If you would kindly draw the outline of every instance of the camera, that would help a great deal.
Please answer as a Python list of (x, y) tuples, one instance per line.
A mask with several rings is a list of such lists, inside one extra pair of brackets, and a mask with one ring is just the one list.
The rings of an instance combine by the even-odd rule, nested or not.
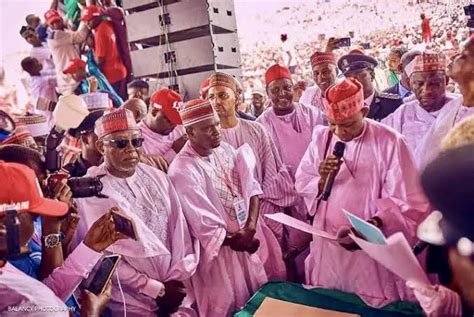
[(83, 198), (95, 196), (101, 198), (106, 198), (106, 196), (101, 193), (103, 186), (102, 182), (100, 180), (101, 177), (72, 177), (68, 179), (67, 184), (70, 188), (74, 198)]
[(108, 197), (101, 193), (103, 186), (100, 179), (102, 177), (69, 177), (69, 174), (61, 171), (61, 156), (58, 150), (59, 145), (64, 137), (65, 131), (62, 131), (53, 127), (46, 139), (46, 145), (44, 154), (45, 158), (46, 168), (50, 173), (48, 180), (48, 187), (53, 188), (57, 183), (63, 179), (67, 179), (67, 184), (70, 188), (74, 198), (85, 198), (95, 196), (100, 198), (104, 198)]

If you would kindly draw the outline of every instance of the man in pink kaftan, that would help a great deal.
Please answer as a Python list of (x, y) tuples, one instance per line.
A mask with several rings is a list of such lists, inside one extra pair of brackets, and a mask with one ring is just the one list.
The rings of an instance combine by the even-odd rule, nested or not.
[(284, 212), (284, 208), (293, 206), (297, 197), (292, 180), (286, 168), (283, 164), (274, 144), (269, 134), (261, 124), (252, 121), (239, 119), (236, 115), (236, 106), (239, 102), (240, 87), (232, 76), (222, 73), (217, 73), (210, 76), (208, 80), (208, 98), (219, 116), (221, 128), (221, 134), (223, 141), (231, 145), (236, 149), (245, 144), (250, 146), (256, 159), (256, 178), (264, 192), (260, 198), (260, 211), (263, 233), (261, 237), (257, 231), (257, 237), (261, 243), (258, 253), (265, 264), (265, 269), (269, 279), (286, 279), (286, 270), (281, 249), (283, 245), (283, 225), (262, 216), (266, 214)]
[(186, 141), (185, 132), (177, 109), (178, 105), (181, 101), (181, 97), (175, 92), (167, 88), (161, 88), (154, 93), (150, 99), (150, 104), (148, 112), (143, 121), (138, 124), (144, 139), (142, 150), (145, 155), (157, 155), (161, 156), (170, 164), (176, 155), (181, 149)]
[(411, 55), (412, 59), (405, 68), (405, 72), (410, 79), (410, 85), (416, 99), (406, 103), (399, 107), (395, 112), (384, 118), (381, 122), (393, 128), (404, 136), (413, 154), (414, 153), (424, 136), (436, 120), (443, 107), (459, 96), (446, 93), (446, 61), (443, 53), (438, 53), (426, 51), (422, 53), (418, 51), (417, 55)]
[[(257, 122), (263, 125), (270, 135), (284, 164), (289, 172), (293, 182), (296, 170), (311, 140), (311, 136), (315, 126), (324, 124), (323, 114), (315, 107), (293, 102), (294, 90), (291, 75), (288, 69), (277, 64), (269, 68), (265, 75), (266, 89), (271, 105), (262, 115), (258, 117)], [(291, 228), (285, 228), (285, 234), (286, 238), (285, 247), (286, 251), (292, 250), (290, 257), (296, 256), (307, 248), (307, 242), (310, 235)], [(297, 197), (295, 204), (289, 209), (287, 213), (294, 217), (304, 221), (306, 218), (306, 208), (301, 197)], [(289, 272), (297, 270), (297, 280), (301, 282), (304, 277), (303, 264), (305, 253), (296, 258), (294, 263), (295, 268)]]
[[(342, 210), (346, 209), (357, 216), (378, 226), (387, 237), (401, 230), (411, 243), (415, 242), (415, 233), (417, 225), (429, 210), (429, 206), (418, 183), (418, 176), (412, 156), (405, 141), (401, 135), (379, 123), (365, 118), (369, 110), (364, 104), (362, 85), (355, 79), (350, 78), (329, 88), (326, 94), (327, 103), (326, 110), (329, 127), (317, 127), (314, 132), (312, 141), (296, 173), (296, 189), (303, 196), (310, 215), (314, 216), (313, 226), (340, 238), (339, 243), (314, 236), (305, 265), (307, 283), (313, 286), (328, 288), (357, 294), (368, 304), (375, 307), (380, 307), (398, 300), (414, 300), (412, 292), (407, 289), (404, 282), (378, 264), (362, 251), (356, 250), (356, 246), (348, 235), (350, 225)], [(329, 172), (337, 173), (331, 193), (327, 201), (317, 202)], [(336, 142), (344, 142), (346, 146), (342, 161), (331, 155)]]
[(180, 192), (179, 197), (193, 236), (199, 240), (201, 247), (201, 255), (197, 271), (191, 278), (198, 310), (200, 316), (213, 317), (231, 316), (236, 310), (240, 309), (258, 288), (268, 280), (262, 260), (257, 250), (262, 247), (256, 233), (260, 231), (263, 223), (259, 216), (259, 197), (263, 193), (254, 177), (255, 158), (250, 147), (245, 145), (237, 151), (231, 146), (221, 141), (219, 129), (219, 119), (210, 102), (198, 99), (188, 102), (180, 112), (189, 140), (170, 166), (169, 173), (173, 183)]
[(419, 167), (422, 168), (431, 161), (439, 154), (440, 150), (441, 141), (456, 124), (470, 115), (474, 114), (474, 38), (474, 34), (466, 43), (461, 53), (453, 61), (448, 68), (448, 75), (457, 83), (462, 96), (452, 101), (442, 109), (434, 123), (425, 135), (418, 148), (415, 154)]
[[(86, 176), (102, 176), (103, 192), (108, 198), (89, 197), (76, 200), (81, 220), (78, 226), (76, 236), (80, 238), (93, 221), (110, 209), (116, 207), (117, 212), (133, 220), (139, 240), (130, 239), (118, 242), (107, 250), (123, 255), (118, 267), (117, 277), (113, 278), (113, 289), (109, 307), (114, 315), (122, 315), (125, 309), (128, 316), (156, 316), (156, 312), (173, 313), (178, 310), (179, 316), (197, 316), (191, 307), (192, 301), (191, 290), (183, 285), (195, 271), (199, 255), (198, 243), (191, 238), (177, 194), (168, 176), (159, 170), (148, 166), (139, 162), (139, 148), (143, 140), (131, 111), (123, 108), (106, 114), (96, 122), (95, 131), (98, 137), (97, 146), (104, 157), (104, 163), (97, 167), (91, 167)], [(123, 290), (123, 298), (120, 291), (119, 284)]]

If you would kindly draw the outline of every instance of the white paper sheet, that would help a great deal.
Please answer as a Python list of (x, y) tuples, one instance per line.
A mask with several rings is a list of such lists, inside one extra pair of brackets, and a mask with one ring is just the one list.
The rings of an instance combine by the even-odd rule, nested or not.
[(326, 239), (333, 240), (338, 240), (337, 237), (326, 232), (316, 229), (311, 225), (307, 223), (300, 220), (294, 218), (283, 213), (276, 213), (274, 214), (270, 214), (264, 215), (268, 218), (301, 231), (321, 237)]
[(387, 238), (387, 244), (385, 245), (371, 243), (359, 238), (352, 234), (348, 234), (357, 244), (365, 252), (373, 259), (390, 271), (405, 281), (414, 280), (424, 284), (431, 284), (428, 279), (425, 273), (414, 254), (408, 242), (402, 233), (398, 232)]

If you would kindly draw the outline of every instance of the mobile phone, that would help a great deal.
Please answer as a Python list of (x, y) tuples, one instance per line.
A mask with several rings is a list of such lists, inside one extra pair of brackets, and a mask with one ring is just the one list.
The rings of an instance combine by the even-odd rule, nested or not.
[(60, 171), (57, 172), (49, 175), (49, 176), (47, 180), (48, 186), (51, 190), (52, 189), (60, 182), (69, 178), (69, 175)]
[(350, 37), (347, 37), (343, 38), (339, 38), (337, 41), (337, 46), (338, 48), (345, 47), (350, 47), (351, 45), (351, 39)]
[(135, 224), (133, 220), (132, 219), (125, 216), (117, 213), (113, 211), (112, 213), (112, 217), (114, 222), (116, 231), (124, 234), (132, 239), (139, 241), (138, 236)]
[(100, 263), (88, 286), (86, 288), (87, 290), (96, 295), (101, 294), (105, 289), (107, 284), (110, 280), (120, 260), (121, 256), (117, 254), (112, 254), (114, 255), (109, 255), (104, 257)]
[(370, 49), (371, 47), (370, 43), (362, 43), (361, 46), (365, 49)]

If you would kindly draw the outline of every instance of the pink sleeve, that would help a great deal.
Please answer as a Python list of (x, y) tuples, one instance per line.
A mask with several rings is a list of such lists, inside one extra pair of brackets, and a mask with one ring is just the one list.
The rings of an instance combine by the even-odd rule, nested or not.
[(192, 236), (199, 240), (199, 242), (202, 247), (199, 261), (200, 265), (208, 265), (219, 253), (226, 236), (226, 223), (216, 206), (216, 202), (205, 192), (204, 188), (207, 184), (206, 179), (197, 174), (195, 170), (181, 164), (175, 160), (169, 170), (169, 175), (173, 183), (174, 187), (179, 189), (179, 199)]
[(383, 197), (375, 201), (378, 212), (374, 215), (379, 217), (383, 223), (383, 231), (387, 237), (399, 231), (403, 232), (408, 241), (414, 242), (417, 225), (429, 214), (430, 206), (422, 190), (419, 180), (419, 174), (415, 166), (414, 160), (412, 155), (405, 140), (400, 136), (394, 145), (393, 152), (383, 154), (380, 156), (388, 161), (387, 173), (384, 178), (381, 197)]
[(407, 286), (412, 289), (413, 289), (415, 296), (423, 310), (428, 317), (437, 317), (441, 316), (460, 317), (462, 316), (462, 306), (459, 294), (441, 285), (426, 285), (413, 281), (408, 281)]
[(102, 254), (94, 251), (82, 243), (80, 243), (69, 256), (60, 267), (56, 268), (47, 278), (43, 280), (43, 284), (49, 287), (61, 300), (66, 301), (72, 294), (82, 281), (85, 278), (87, 278), (92, 269), (102, 256)]
[(146, 295), (152, 298), (157, 298), (159, 294), (164, 287), (163, 283), (159, 281), (150, 278), (145, 274), (141, 273), (136, 270), (131, 266), (123, 259), (119, 264), (116, 273), (118, 274), (121, 284), (125, 285), (129, 288), (136, 290), (138, 293)]
[(163, 154), (164, 159), (169, 163), (167, 164), (171, 164), (171, 163), (175, 157), (177, 153), (176, 153), (171, 147), (168, 151)]
[(319, 158), (318, 147), (318, 130), (315, 130), (312, 140), (299, 165), (295, 175), (295, 187), (298, 194), (303, 197), (305, 204), (310, 215), (314, 215), (316, 211), (315, 209), (318, 196), (318, 185), (320, 177), (318, 169), (321, 159)]

